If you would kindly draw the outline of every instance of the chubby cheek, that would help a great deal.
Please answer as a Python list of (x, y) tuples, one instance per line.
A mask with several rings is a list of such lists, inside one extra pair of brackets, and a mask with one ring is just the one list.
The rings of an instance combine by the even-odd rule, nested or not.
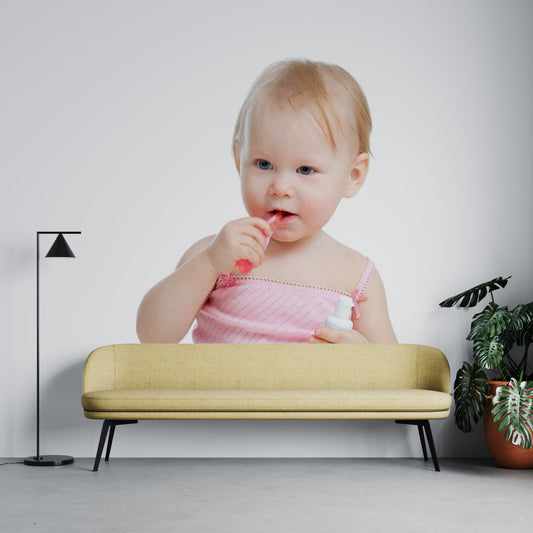
[(261, 217), (264, 213), (264, 200), (266, 192), (263, 189), (259, 181), (247, 179), (246, 176), (241, 176), (241, 193), (244, 205), (247, 211), (250, 216), (257, 216)]
[(306, 222), (312, 226), (316, 226), (317, 230), (327, 223), (332, 216), (339, 202), (337, 197), (334, 198), (322, 195), (316, 195), (318, 196), (308, 197), (305, 202), (305, 205), (302, 205), (302, 215), (305, 213)]

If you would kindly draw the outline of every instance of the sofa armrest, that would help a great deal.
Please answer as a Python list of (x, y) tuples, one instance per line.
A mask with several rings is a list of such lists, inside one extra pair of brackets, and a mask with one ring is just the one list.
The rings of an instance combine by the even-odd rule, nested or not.
[(450, 369), (448, 361), (444, 354), (439, 350), (430, 346), (418, 345), (417, 364), (417, 388), (429, 390), (433, 390), (441, 392), (450, 393)]
[(85, 363), (83, 378), (83, 393), (86, 393), (101, 390), (114, 390), (116, 381), (115, 348), (113, 344), (95, 349), (88, 357)]

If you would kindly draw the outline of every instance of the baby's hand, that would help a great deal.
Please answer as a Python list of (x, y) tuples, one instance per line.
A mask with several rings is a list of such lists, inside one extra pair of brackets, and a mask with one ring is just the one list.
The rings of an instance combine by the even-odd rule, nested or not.
[(309, 343), (351, 343), (355, 344), (368, 343), (368, 340), (361, 334), (358, 331), (354, 330), (347, 331), (323, 327), (315, 328), (314, 335), (309, 338)]
[(268, 223), (262, 219), (253, 217), (249, 217), (232, 221), (226, 224), (216, 236), (206, 250), (207, 256), (213, 267), (220, 274), (229, 274), (235, 269), (236, 261), (245, 259), (249, 261), (254, 268), (262, 264), (265, 256), (264, 249), (266, 239), (273, 233)]

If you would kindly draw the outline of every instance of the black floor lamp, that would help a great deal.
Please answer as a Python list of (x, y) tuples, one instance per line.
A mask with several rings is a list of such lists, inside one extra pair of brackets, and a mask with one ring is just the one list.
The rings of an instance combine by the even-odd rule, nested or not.
[(74, 459), (70, 456), (60, 455), (40, 455), (40, 354), (39, 349), (40, 345), (39, 334), (39, 256), (40, 258), (39, 243), (40, 235), (45, 234), (53, 234), (58, 236), (45, 257), (75, 257), (63, 235), (66, 234), (81, 234), (81, 231), (44, 231), (42, 232), (37, 232), (37, 328), (37, 343), (36, 358), (37, 370), (36, 374), (37, 378), (36, 437), (36, 456), (26, 457), (23, 464), (33, 466), (59, 466), (73, 463)]

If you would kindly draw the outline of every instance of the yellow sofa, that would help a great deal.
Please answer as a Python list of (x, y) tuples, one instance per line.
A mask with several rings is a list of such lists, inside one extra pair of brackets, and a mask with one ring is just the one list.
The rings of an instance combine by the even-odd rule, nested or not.
[(97, 348), (89, 356), (84, 367), (82, 404), (86, 418), (104, 420), (93, 471), (97, 471), (106, 439), (108, 443), (105, 461), (109, 459), (115, 426), (151, 419), (381, 419), (417, 425), (425, 459), (428, 460), (424, 435), (425, 430), (435, 469), (440, 469), (428, 420), (447, 418), (451, 405), (449, 364), (443, 353), (434, 348), (419, 345), (277, 344), (119, 344)]

